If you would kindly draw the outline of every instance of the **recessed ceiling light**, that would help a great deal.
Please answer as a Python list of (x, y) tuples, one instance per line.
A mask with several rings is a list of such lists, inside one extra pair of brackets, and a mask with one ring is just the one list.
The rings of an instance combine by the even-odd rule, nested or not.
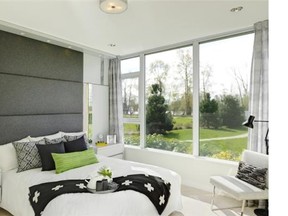
[(101, 0), (99, 1), (100, 5), (100, 9), (104, 12), (110, 14), (118, 14), (123, 12), (128, 9), (126, 8), (128, 7), (127, 0)]
[(244, 8), (241, 6), (237, 6), (239, 7), (235, 7), (230, 10), (232, 12), (239, 12)]
[(111, 44), (107, 44), (109, 45), (107, 46), (114, 47), (117, 45), (112, 43)]

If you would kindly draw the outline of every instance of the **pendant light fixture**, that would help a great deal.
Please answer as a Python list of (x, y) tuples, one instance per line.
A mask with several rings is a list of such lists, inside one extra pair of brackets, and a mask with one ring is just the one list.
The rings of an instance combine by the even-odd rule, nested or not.
[(123, 12), (128, 9), (126, 8), (128, 7), (127, 0), (100, 0), (100, 8), (103, 12), (111, 14), (118, 14)]

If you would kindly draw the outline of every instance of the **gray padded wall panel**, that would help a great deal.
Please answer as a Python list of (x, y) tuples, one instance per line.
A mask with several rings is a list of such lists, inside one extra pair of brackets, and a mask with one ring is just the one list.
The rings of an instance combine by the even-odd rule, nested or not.
[(0, 74), (0, 99), (1, 103), (0, 110), (0, 116), (7, 115), (17, 115), (40, 114), (76, 113), (82, 113), (83, 107), (83, 84), (79, 83), (53, 80), (11, 75), (4, 74)]
[(0, 31), (0, 72), (16, 74), (23, 74), (28, 76), (32, 76), (74, 81), (83, 82), (83, 53), (64, 48), (21, 36), (2, 31)]
[(48, 135), (60, 131), (65, 131), (70, 132), (83, 130), (83, 53), (42, 42), (2, 31), (0, 31), (0, 144), (6, 143), (20, 139), (29, 135), (34, 136)]
[[(67, 131), (74, 132), (82, 130), (82, 121), (83, 117), (82, 114), (64, 114), (62, 115), (44, 115), (22, 116), (16, 116), (0, 117), (0, 123), (1, 139), (0, 144), (3, 144), (21, 139), (29, 135), (34, 136), (48, 135), (55, 133), (59, 131)], [(79, 126), (79, 121), (81, 123)]]

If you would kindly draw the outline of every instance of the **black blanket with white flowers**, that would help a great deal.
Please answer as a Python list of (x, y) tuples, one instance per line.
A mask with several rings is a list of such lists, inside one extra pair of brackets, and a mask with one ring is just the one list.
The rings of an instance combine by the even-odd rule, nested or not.
[[(141, 174), (134, 174), (136, 175), (131, 175), (113, 178), (113, 182), (117, 183), (120, 186), (114, 192), (122, 191), (127, 190), (133, 190), (141, 193), (147, 196), (154, 205), (160, 216), (165, 208), (168, 202), (170, 195), (170, 190), (171, 184), (163, 180), (162, 178), (154, 176)], [(82, 179), (77, 180), (66, 180), (54, 182), (49, 182), (36, 185), (29, 187), (29, 200), (32, 207), (35, 213), (35, 216), (40, 216), (42, 212), (50, 201), (60, 195), (70, 193), (90, 193), (87, 189), (87, 183)]]

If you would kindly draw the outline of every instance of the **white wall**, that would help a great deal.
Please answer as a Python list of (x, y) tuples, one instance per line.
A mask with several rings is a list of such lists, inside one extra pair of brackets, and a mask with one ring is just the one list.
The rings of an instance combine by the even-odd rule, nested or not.
[[(92, 109), (93, 135), (92, 139), (94, 142), (98, 140), (97, 137), (100, 133), (106, 137), (109, 128), (108, 123), (108, 118), (109, 102), (108, 95), (109, 91), (108, 84), (108, 59), (102, 58), (98, 56), (86, 53), (84, 53), (83, 58), (83, 67), (84, 75), (83, 73), (84, 91), (83, 116), (83, 127), (85, 131), (88, 131), (88, 84), (92, 84)], [(102, 60), (104, 64), (101, 64)]]
[(93, 142), (99, 141), (98, 136), (100, 134), (104, 135), (104, 139), (106, 142), (106, 137), (108, 133), (109, 127), (109, 118), (108, 120), (109, 114), (109, 103), (108, 96), (109, 90), (108, 86), (105, 86), (95, 85), (92, 90), (93, 100), (92, 110), (93, 110), (92, 120), (93, 124)]
[(142, 149), (135, 147), (125, 146), (124, 158), (128, 160), (150, 164), (159, 166), (167, 168), (172, 170), (178, 173), (182, 178), (182, 184), (185, 185), (198, 188), (207, 191), (212, 191), (212, 187), (208, 180), (211, 175), (235, 175), (237, 171), (238, 163), (215, 159), (209, 158), (200, 157), (196, 157), (189, 155), (153, 149)]
[[(83, 77), (83, 82), (85, 83), (89, 83), (97, 85), (108, 85), (108, 59), (104, 58), (101, 58), (98, 56), (86, 53), (84, 53), (83, 58), (84, 58), (83, 63), (83, 68), (84, 72)], [(103, 66), (104, 72), (102, 72), (104, 76), (104, 82), (101, 83), (101, 63), (102, 59), (104, 62), (104, 68)]]

